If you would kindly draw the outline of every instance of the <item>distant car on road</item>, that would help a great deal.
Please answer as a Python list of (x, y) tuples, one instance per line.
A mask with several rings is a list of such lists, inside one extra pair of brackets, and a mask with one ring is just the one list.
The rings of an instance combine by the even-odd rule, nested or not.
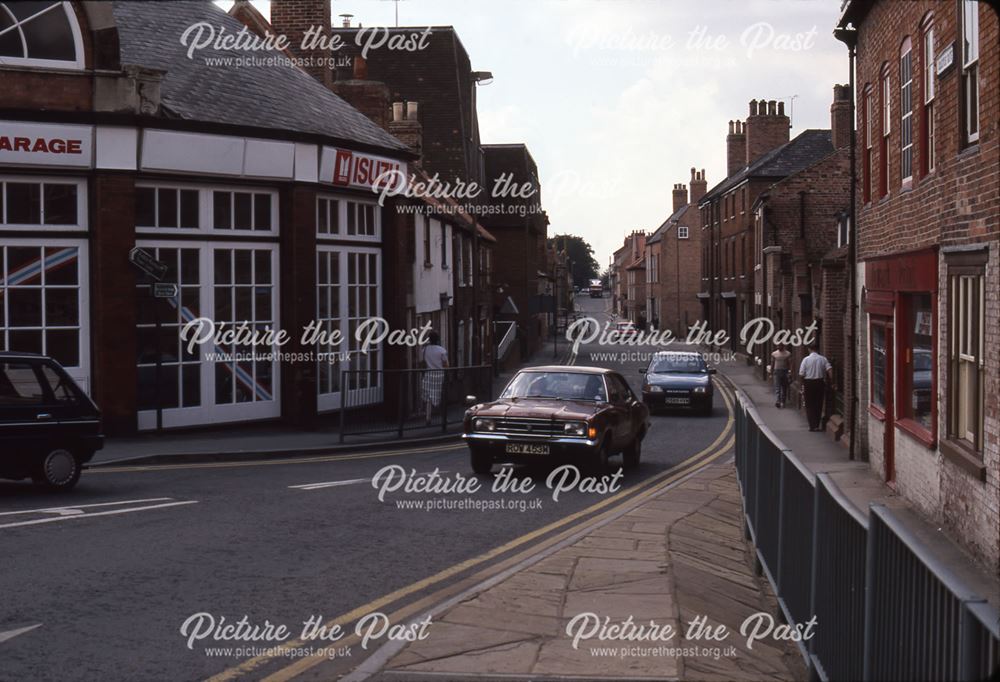
[(591, 298), (603, 298), (603, 284), (600, 279), (595, 279), (590, 281), (588, 289)]
[(638, 334), (638, 330), (631, 321), (621, 321), (615, 324), (615, 329), (619, 334), (619, 338), (624, 341), (630, 340)]
[(28, 477), (52, 490), (70, 490), (78, 481), (83, 467), (103, 445), (99, 409), (58, 363), (50, 358), (30, 353), (0, 352), (0, 477), (18, 480)]
[(605, 368), (566, 366), (542, 366), (523, 369), (510, 381), (496, 401), (472, 405), (465, 414), (463, 438), (469, 447), (472, 467), (477, 474), (489, 473), (495, 462), (526, 462), (548, 460), (577, 464), (584, 468), (603, 473), (611, 456), (622, 452), (624, 467), (637, 467), (641, 457), (641, 445), (649, 427), (649, 410), (635, 395), (619, 373)]
[(696, 352), (662, 351), (655, 353), (646, 369), (640, 371), (645, 377), (642, 392), (643, 402), (651, 408), (690, 408), (705, 414), (711, 414), (713, 407), (713, 385), (711, 379), (716, 370), (707, 366), (702, 355)]

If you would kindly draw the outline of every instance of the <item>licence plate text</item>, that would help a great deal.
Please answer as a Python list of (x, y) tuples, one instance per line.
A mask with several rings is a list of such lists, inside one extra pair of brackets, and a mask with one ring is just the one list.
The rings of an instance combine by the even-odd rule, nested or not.
[(545, 455), (549, 454), (550, 450), (549, 445), (529, 444), (521, 444), (511, 443), (505, 445), (505, 452), (509, 454)]

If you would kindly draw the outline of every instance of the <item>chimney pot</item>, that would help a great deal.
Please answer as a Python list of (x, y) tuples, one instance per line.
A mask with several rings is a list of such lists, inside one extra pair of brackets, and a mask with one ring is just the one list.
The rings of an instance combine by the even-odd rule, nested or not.
[(768, 103), (768, 114), (772, 116), (777, 116), (777, 102), (774, 100), (770, 100)]
[(403, 113), (404, 103), (400, 101), (401, 102), (392, 102), (392, 119), (394, 122), (403, 120)]
[(754, 99), (749, 101), (749, 115), (754, 116), (752, 115), (757, 115), (757, 100)]
[(783, 101), (779, 101), (777, 105), (778, 109), (777, 112), (779, 116), (783, 116), (785, 115), (784, 110), (784, 103)]

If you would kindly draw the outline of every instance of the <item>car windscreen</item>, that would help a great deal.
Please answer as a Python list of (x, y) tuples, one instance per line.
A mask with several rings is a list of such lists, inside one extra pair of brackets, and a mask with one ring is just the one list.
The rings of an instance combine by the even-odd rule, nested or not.
[(600, 375), (575, 372), (530, 372), (526, 371), (518, 374), (505, 389), (500, 398), (542, 398), (572, 400), (603, 401), (607, 400), (604, 382)]
[(699, 355), (677, 355), (663, 356), (654, 358), (649, 369), (649, 373), (704, 373), (707, 369), (703, 358)]

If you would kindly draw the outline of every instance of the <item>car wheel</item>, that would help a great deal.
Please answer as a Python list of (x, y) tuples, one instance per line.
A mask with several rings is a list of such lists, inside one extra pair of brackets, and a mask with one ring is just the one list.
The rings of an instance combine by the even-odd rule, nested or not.
[(72, 489), (79, 480), (82, 470), (81, 461), (70, 451), (63, 448), (55, 448), (48, 452), (37, 465), (36, 470), (32, 477), (35, 482), (42, 485), (51, 490), (66, 491)]
[(475, 474), (482, 475), (486, 475), (490, 473), (493, 467), (493, 460), (492, 455), (476, 449), (470, 449), (470, 456), (471, 466)]
[(623, 464), (625, 468), (637, 468), (641, 459), (641, 452), (642, 444), (645, 434), (643, 433), (638, 435), (623, 453)]
[(592, 475), (599, 476), (605, 474), (608, 468), (610, 454), (609, 451), (610, 449), (609, 438), (606, 438), (602, 443), (599, 449), (592, 453), (588, 466)]

